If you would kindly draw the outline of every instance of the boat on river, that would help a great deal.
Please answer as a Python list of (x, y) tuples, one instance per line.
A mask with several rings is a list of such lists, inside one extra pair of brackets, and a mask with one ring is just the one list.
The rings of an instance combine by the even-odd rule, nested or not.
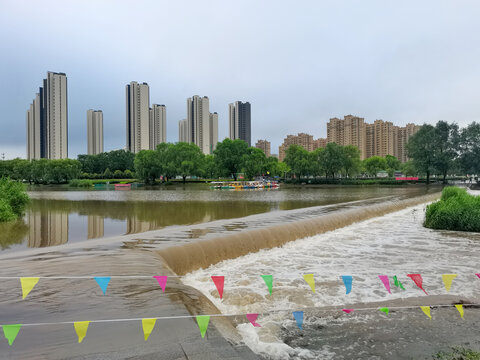
[(210, 189), (231, 190), (250, 190), (271, 189), (278, 189), (280, 184), (276, 181), (230, 181), (222, 182), (210, 182)]

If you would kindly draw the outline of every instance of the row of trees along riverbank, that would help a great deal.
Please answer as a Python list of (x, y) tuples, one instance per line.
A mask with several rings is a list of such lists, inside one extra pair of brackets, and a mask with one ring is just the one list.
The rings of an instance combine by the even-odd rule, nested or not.
[(456, 124), (439, 121), (435, 126), (423, 125), (417, 133), (411, 137), (407, 145), (407, 152), (410, 160), (402, 165), (394, 156), (388, 155), (384, 157), (374, 156), (361, 162), (359, 149), (352, 145), (344, 146), (329, 142), (326, 147), (310, 152), (299, 146), (293, 145), (288, 148), (283, 163), (274, 157), (267, 157), (260, 149), (249, 147), (244, 141), (226, 139), (218, 144), (212, 155), (204, 155), (196, 145), (185, 143), (161, 143), (156, 150), (142, 150), (137, 155), (120, 149), (96, 155), (79, 155), (77, 160), (49, 160), (43, 159), (30, 161), (19, 159), (0, 161), (0, 176), (7, 176), (13, 179), (39, 184), (65, 183), (73, 179), (136, 179), (148, 183), (153, 183), (160, 178), (171, 179), (181, 176), (185, 182), (187, 177), (200, 177), (206, 179), (231, 178), (236, 179), (241, 172), (247, 180), (259, 175), (268, 175), (273, 177), (290, 178), (301, 182), (302, 178), (317, 179), (323, 178), (333, 182), (339, 179), (363, 179), (367, 177), (376, 177), (380, 171), (386, 171), (391, 179), (396, 171), (400, 171), (407, 176), (425, 176), (427, 184), (432, 174), (441, 177), (444, 182), (449, 174), (480, 174), (480, 124), (474, 122), (461, 130)]

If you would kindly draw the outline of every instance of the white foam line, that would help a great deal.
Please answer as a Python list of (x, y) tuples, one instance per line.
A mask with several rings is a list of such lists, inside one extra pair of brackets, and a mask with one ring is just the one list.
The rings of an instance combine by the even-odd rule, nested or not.
[[(195, 318), (198, 316), (221, 317), (225, 317), (246, 316), (248, 313), (241, 313), (237, 314), (221, 314), (199, 315), (168, 316), (164, 317), (155, 317), (135, 318), (113, 319), (94, 320), (90, 320), (90, 323), (97, 323), (120, 322), (139, 321), (145, 319), (167, 320), (176, 319), (184, 319)], [(62, 322), (37, 323), (21, 324), (22, 326), (38, 326), (59, 325), (72, 324), (76, 321), (66, 321)], [(395, 306), (393, 307), (388, 307), (388, 309), (417, 309), (421, 306)], [(261, 315), (279, 312), (292, 312), (291, 309), (280, 309), (267, 312), (259, 313)], [(441, 304), (437, 305), (426, 305), (431, 308), (442, 307), (454, 307), (456, 304)], [(367, 311), (378, 310), (382, 307), (377, 307), (373, 308), (366, 308), (352, 309), (356, 312), (361, 311)], [(337, 308), (333, 309), (319, 310), (323, 312), (337, 312), (342, 310), (342, 308)], [(467, 308), (470, 307), (480, 306), (480, 304), (460, 304)], [(322, 309), (319, 307), (313, 307), (313, 309)], [(307, 308), (312, 310), (312, 307)]]

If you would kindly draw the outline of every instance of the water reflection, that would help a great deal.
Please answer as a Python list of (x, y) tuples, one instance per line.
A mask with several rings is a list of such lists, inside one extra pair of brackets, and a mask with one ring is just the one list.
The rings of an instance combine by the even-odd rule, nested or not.
[(69, 220), (68, 213), (62, 212), (47, 211), (45, 212), (29, 212), (27, 216), (27, 222), (29, 227), (28, 238), (28, 247), (44, 247), (64, 244), (68, 242), (69, 233), (68, 230), (68, 226)]

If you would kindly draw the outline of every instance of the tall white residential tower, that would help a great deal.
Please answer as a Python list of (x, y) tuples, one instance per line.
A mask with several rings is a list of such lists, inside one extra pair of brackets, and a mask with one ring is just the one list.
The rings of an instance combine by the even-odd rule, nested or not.
[(87, 127), (88, 149), (88, 155), (95, 155), (104, 152), (103, 137), (103, 112), (100, 110), (93, 110), (91, 109), (87, 111)]

